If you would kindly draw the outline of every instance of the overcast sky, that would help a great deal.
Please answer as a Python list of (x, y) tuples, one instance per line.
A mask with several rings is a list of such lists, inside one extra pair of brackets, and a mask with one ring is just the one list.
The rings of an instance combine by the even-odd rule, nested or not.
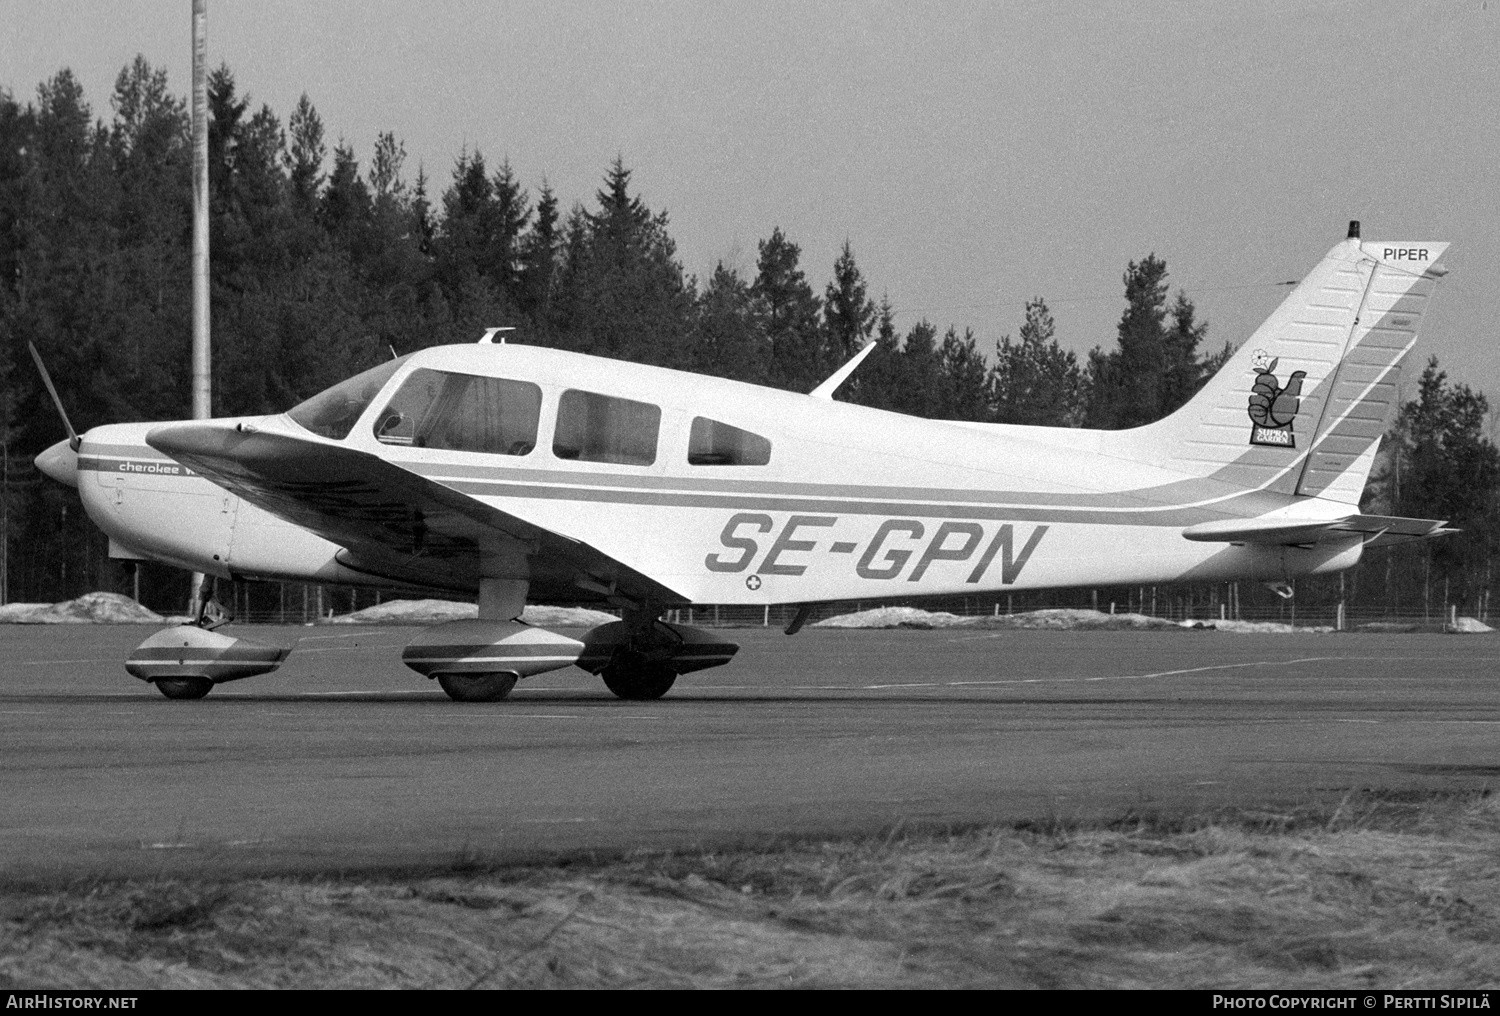
[[(1358, 217), (1371, 240), (1452, 241), (1448, 275), (1418, 351), (1500, 402), (1500, 0), (1263, 2), (911, 3), (544, 2), (209, 0), (209, 59), (229, 65), (242, 91), (285, 118), (304, 91), (318, 108), (331, 138), (345, 137), (365, 164), (377, 132), (391, 130), (406, 143), (409, 175), (422, 163), (439, 191), (464, 147), (510, 163), (532, 192), (546, 178), (564, 203), (589, 202), (617, 152), (651, 208), (668, 210), (683, 267), (703, 278), (720, 259), (753, 276), (757, 242), (778, 226), (801, 247), (807, 277), (820, 292), (847, 237), (875, 295), (889, 293), (904, 329), (920, 317), (974, 328), (985, 347), (1018, 328), (1025, 298), (1040, 294), (1052, 304), (1062, 342), (1080, 351), (1114, 341), (1125, 263), (1154, 251), (1208, 319), (1212, 345), (1243, 341), (1286, 292), (1266, 284), (1303, 276)], [(185, 95), (190, 76), (190, 0), (0, 0), (0, 85), (24, 100), (61, 67), (71, 67), (102, 118), (116, 74), (138, 53), (168, 70), (174, 89)]]

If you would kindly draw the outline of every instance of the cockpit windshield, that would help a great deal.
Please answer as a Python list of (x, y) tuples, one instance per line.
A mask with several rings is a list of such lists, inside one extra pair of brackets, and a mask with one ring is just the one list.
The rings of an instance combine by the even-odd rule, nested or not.
[(346, 438), (361, 415), (408, 357), (402, 357), (379, 365), (344, 381), (304, 401), (288, 411), (288, 415), (297, 423), (311, 432), (330, 439), (339, 440)]

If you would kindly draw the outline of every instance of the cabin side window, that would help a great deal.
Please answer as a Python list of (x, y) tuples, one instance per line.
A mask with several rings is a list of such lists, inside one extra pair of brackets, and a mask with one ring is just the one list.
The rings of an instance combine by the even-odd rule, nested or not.
[(691, 465), (716, 466), (734, 466), (767, 465), (770, 459), (771, 445), (769, 440), (751, 432), (714, 420), (696, 416), (691, 423), (687, 461)]
[(655, 405), (601, 394), (569, 389), (560, 398), (553, 444), (553, 454), (561, 459), (646, 466), (655, 461), (662, 411)]
[(533, 383), (507, 379), (452, 373), (422, 368), (413, 371), (375, 420), (375, 436), (381, 443), (501, 455), (527, 455), (536, 446), (542, 390)]

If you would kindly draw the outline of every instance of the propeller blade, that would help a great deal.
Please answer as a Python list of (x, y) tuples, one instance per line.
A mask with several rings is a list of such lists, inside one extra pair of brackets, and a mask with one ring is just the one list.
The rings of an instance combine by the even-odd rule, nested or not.
[(46, 387), (68, 433), (68, 445), (74, 452), (78, 451), (81, 445), (81, 439), (72, 425), (57, 391), (40, 355), (33, 342), (28, 341), (28, 347)]

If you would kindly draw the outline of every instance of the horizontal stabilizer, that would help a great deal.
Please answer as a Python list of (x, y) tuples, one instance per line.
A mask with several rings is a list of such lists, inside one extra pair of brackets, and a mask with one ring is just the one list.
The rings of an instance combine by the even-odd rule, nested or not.
[(1326, 541), (1346, 539), (1351, 536), (1362, 536), (1367, 547), (1382, 546), (1409, 540), (1438, 536), (1453, 532), (1443, 521), (1356, 514), (1339, 519), (1315, 520), (1288, 518), (1249, 520), (1236, 519), (1204, 523), (1184, 529), (1182, 535), (1191, 541), (1268, 545), (1303, 546)]

